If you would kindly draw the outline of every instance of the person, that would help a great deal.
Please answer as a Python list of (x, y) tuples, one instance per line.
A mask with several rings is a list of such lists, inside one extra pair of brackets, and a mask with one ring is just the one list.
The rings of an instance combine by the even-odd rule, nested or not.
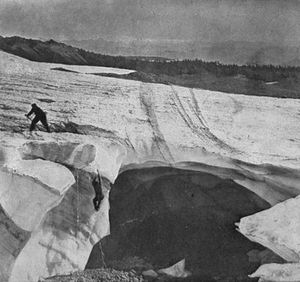
[(29, 118), (34, 112), (35, 116), (32, 121), (30, 127), (30, 131), (33, 131), (35, 128), (36, 125), (40, 120), (41, 122), (46, 129), (48, 133), (50, 130), (47, 122), (46, 113), (41, 109), (34, 103), (30, 106), (32, 106), (32, 108), (28, 114), (25, 115)]
[(92, 182), (93, 187), (95, 192), (95, 196), (93, 200), (94, 207), (96, 211), (98, 211), (100, 207), (101, 202), (104, 198), (104, 196), (102, 190), (101, 179), (98, 170), (98, 175), (94, 177), (93, 181)]

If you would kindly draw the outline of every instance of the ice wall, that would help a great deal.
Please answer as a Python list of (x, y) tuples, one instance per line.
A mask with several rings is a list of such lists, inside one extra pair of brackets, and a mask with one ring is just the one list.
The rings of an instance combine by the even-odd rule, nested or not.
[[(42, 160), (21, 160), (11, 163), (5, 164), (0, 171), (0, 185), (1, 223), (1, 260), (1, 265), (3, 268), (1, 272), (3, 280), (0, 281), (6, 281), (10, 275), (10, 271), (15, 271), (14, 263), (16, 258), (22, 254), (22, 248), (32, 240), (32, 235), (36, 230), (48, 212), (62, 200), (66, 192), (74, 183), (74, 178), (70, 171), (61, 165)], [(26, 263), (22, 266), (26, 270)]]
[(266, 264), (261, 266), (251, 277), (261, 277), (263, 281), (299, 281), (300, 273), (300, 238), (299, 234), (300, 230), (300, 199), (299, 196), (280, 203), (269, 209), (247, 217), (242, 218), (239, 224), (239, 231), (251, 240), (260, 243), (273, 251), (290, 263), (284, 264)]
[[(18, 257), (10, 281), (18, 281), (21, 273), (28, 273), (28, 282), (37, 277), (43, 277), (65, 273), (83, 268), (95, 243), (105, 236), (109, 234), (109, 182), (114, 183), (119, 172), (136, 168), (164, 166), (169, 166), (182, 169), (188, 169), (212, 174), (224, 179), (230, 179), (252, 191), (271, 204), (275, 205), (298, 194), (297, 185), (300, 177), (296, 169), (278, 169), (271, 165), (262, 165), (258, 166), (214, 154), (201, 150), (197, 151), (197, 156), (193, 155), (190, 149), (171, 151), (173, 158), (173, 163), (167, 163), (161, 155), (157, 155), (156, 159), (147, 157), (149, 148), (144, 146), (142, 150), (138, 152), (129, 147), (118, 144), (111, 144), (100, 138), (82, 136), (80, 137), (70, 134), (64, 141), (45, 140), (25, 141), (16, 148), (22, 158), (27, 159), (20, 162), (46, 162), (40, 159), (48, 159), (67, 166), (72, 172), (77, 183), (69, 188), (60, 204), (53, 208), (47, 214), (46, 218)], [(108, 176), (104, 178), (106, 194), (99, 213), (94, 211), (92, 201), (94, 194), (91, 184), (91, 178), (98, 169), (101, 175)], [(33, 251), (40, 264), (26, 262)], [(259, 241), (254, 240), (266, 246), (280, 254), (277, 250)], [(67, 138), (76, 142), (65, 141)]]
[[(93, 189), (90, 184), (90, 174), (76, 170), (72, 170), (76, 180), (75, 184), (69, 188), (61, 202), (47, 213), (42, 223), (32, 235), (30, 239), (24, 247), (16, 260), (9, 281), (11, 282), (24, 281), (36, 281), (40, 278), (59, 274), (63, 274), (78, 270), (83, 270), (92, 248), (101, 238), (109, 233), (108, 209), (109, 210), (108, 194), (105, 192), (105, 198), (102, 202), (100, 211), (95, 212), (92, 202), (93, 195)], [(27, 259), (32, 256), (34, 259)]]
[[(166, 166), (210, 173), (224, 179), (230, 179), (252, 191), (272, 205), (276, 204), (294, 196), (298, 193), (297, 184), (300, 178), (297, 170), (287, 168), (278, 170), (273, 165), (254, 165), (200, 150), (195, 155), (191, 149), (179, 149), (170, 151), (173, 157), (173, 163), (167, 163), (161, 154), (149, 157), (149, 148), (145, 145), (139, 152), (124, 144), (113, 144), (99, 138), (69, 134), (57, 141), (53, 136), (48, 140), (24, 140), (15, 146), (15, 156), (19, 153), (19, 159), (10, 164), (4, 164), (0, 175), (3, 180), (1, 198), (1, 204), (10, 221), (22, 230), (24, 239), (20, 240), (17, 245), (12, 247), (12, 251), (17, 252), (17, 256), (13, 257), (10, 267), (10, 271), (5, 274), (11, 282), (16, 282), (27, 277), (25, 281), (34, 281), (39, 278), (83, 269), (93, 247), (100, 239), (109, 234), (109, 182), (113, 183), (121, 171), (129, 170), (135, 168)], [(99, 212), (95, 212), (92, 203), (94, 192), (90, 182), (97, 169), (103, 177), (105, 192), (105, 197)], [(34, 260), (27, 260), (34, 252)]]

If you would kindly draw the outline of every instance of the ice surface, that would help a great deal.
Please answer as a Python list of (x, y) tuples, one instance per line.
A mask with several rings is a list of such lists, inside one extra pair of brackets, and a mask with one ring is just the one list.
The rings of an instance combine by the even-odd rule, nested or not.
[[(121, 171), (139, 167), (164, 166), (193, 169), (214, 174), (223, 178), (229, 178), (253, 191), (273, 205), (298, 195), (300, 190), (300, 100), (239, 95), (160, 84), (153, 84), (92, 75), (91, 72), (109, 72), (124, 73), (119, 70), (31, 62), (0, 51), (0, 122), (1, 174), (0, 183), (6, 183), (0, 198), (2, 207), (13, 222), (26, 230), (35, 230), (34, 236), (22, 247), (17, 259), (11, 261), (11, 282), (18, 281), (21, 272), (28, 281), (41, 275), (51, 275), (84, 267), (84, 259), (72, 264), (67, 260), (74, 255), (68, 248), (74, 243), (81, 251), (89, 238), (93, 238), (82, 254), (83, 259), (97, 240), (109, 232), (108, 215), (108, 192), (101, 213), (96, 213), (89, 207), (84, 212), (86, 223), (80, 225), (85, 231), (77, 232), (78, 216), (70, 217), (70, 229), (62, 231), (64, 224), (63, 214), (76, 215), (76, 206), (90, 203), (94, 191), (89, 185), (88, 175), (99, 170), (102, 176), (113, 183)], [(24, 116), (30, 109), (30, 103), (36, 103), (47, 112), (48, 121), (53, 129), (62, 122), (74, 124), (78, 132), (54, 132), (50, 134), (39, 131), (29, 136), (28, 129), (30, 122)], [(29, 216), (29, 208), (37, 206), (29, 201), (36, 194), (52, 200), (39, 211), (40, 215), (35, 218)], [(62, 171), (72, 169), (73, 175), (77, 173), (87, 181), (68, 189), (71, 179), (62, 177)], [(32, 252), (39, 254), (35, 258), (40, 262), (35, 266), (34, 260), (30, 267), (24, 263)], [(15, 197), (23, 185), (27, 189), (23, 196), (18, 196), (19, 210)], [(59, 67), (76, 71), (77, 73), (50, 70)], [(56, 175), (55, 179), (47, 179), (49, 173)], [(41, 217), (52, 224), (43, 225)], [(62, 194), (66, 195), (60, 203), (57, 199)], [(52, 164), (48, 167), (40, 164), (47, 161)], [(15, 183), (10, 184), (8, 173)], [(32, 162), (27, 168), (22, 164)], [(12, 215), (14, 208), (18, 213)]]

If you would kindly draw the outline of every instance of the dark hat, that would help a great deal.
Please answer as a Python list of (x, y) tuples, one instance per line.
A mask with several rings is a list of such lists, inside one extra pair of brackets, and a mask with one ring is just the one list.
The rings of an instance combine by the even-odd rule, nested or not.
[(35, 107), (36, 107), (38, 106), (34, 103), (30, 106)]

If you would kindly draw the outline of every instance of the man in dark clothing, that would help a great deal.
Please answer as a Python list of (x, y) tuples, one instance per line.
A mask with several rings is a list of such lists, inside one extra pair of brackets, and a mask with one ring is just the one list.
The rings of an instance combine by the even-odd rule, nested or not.
[(36, 123), (37, 124), (40, 120), (41, 122), (45, 128), (46, 128), (47, 132), (51, 132), (50, 131), (47, 121), (46, 114), (42, 109), (40, 109), (35, 103), (31, 105), (32, 107), (31, 111), (27, 114), (25, 115), (28, 117), (34, 113), (35, 115), (35, 116), (31, 123), (30, 130), (31, 131), (33, 131), (35, 127)]
[(95, 177), (92, 182), (93, 187), (95, 192), (95, 196), (93, 200), (94, 207), (97, 212), (99, 210), (101, 201), (104, 199), (104, 196), (102, 191), (101, 180), (99, 173), (99, 170), (98, 172), (98, 176), (95, 176)]

